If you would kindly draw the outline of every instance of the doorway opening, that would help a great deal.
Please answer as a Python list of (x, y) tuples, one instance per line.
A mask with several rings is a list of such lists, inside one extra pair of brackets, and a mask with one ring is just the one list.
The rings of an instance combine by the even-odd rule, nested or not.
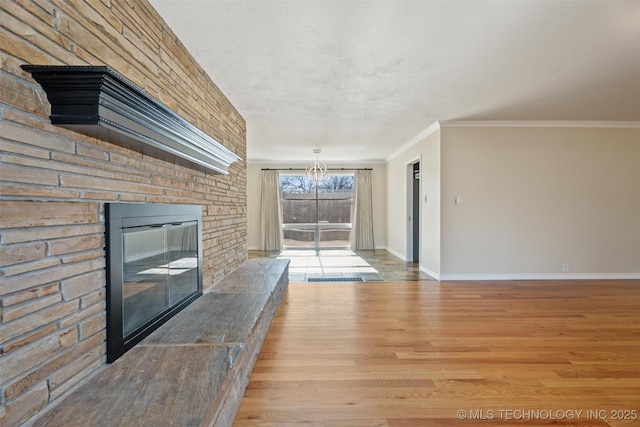
[(420, 158), (407, 164), (407, 211), (408, 215), (407, 228), (407, 262), (419, 262), (420, 258)]

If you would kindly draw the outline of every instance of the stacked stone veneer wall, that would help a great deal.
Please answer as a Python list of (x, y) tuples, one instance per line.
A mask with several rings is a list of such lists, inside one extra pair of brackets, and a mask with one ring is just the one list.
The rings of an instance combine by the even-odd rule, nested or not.
[(49, 124), (50, 106), (42, 89), (20, 66), (24, 63), (54, 65), (108, 65), (244, 159), (246, 151), (246, 123), (147, 2), (128, 0), (15, 0), (0, 0), (0, 134), (1, 152), (0, 177), (0, 305), (2, 310), (0, 329), (0, 425), (17, 425), (33, 417), (105, 363), (105, 264), (104, 203), (112, 202), (186, 203), (203, 205), (204, 284), (206, 288), (246, 260), (246, 163), (233, 163), (228, 176), (198, 169), (178, 162), (167, 162)]

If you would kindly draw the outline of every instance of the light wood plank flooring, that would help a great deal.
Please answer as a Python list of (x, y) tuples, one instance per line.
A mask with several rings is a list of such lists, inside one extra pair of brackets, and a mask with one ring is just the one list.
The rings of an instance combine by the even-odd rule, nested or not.
[(640, 280), (604, 281), (484, 282), (291, 283), (270, 330), (233, 426), (318, 426), (327, 427), (388, 426), (526, 426), (533, 425), (592, 426), (640, 426)]

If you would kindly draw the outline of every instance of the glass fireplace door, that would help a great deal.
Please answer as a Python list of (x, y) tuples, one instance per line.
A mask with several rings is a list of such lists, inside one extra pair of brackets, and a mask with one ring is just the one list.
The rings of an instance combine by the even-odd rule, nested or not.
[(122, 236), (123, 254), (123, 334), (125, 339), (138, 329), (183, 301), (198, 291), (198, 242), (197, 221), (175, 224), (167, 224), (156, 226), (133, 227), (125, 230)]

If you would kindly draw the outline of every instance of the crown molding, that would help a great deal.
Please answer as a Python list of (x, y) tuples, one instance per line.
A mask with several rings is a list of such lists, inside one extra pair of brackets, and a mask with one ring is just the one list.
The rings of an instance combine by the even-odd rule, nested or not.
[(559, 121), (517, 120), (512, 121), (443, 121), (439, 122), (441, 127), (445, 128), (458, 127), (529, 127), (552, 128), (640, 128), (640, 121)]
[(440, 122), (434, 122), (428, 127), (412, 138), (385, 158), (385, 160), (387, 163), (394, 159), (408, 149), (421, 141), (430, 135), (440, 130)]
[[(251, 159), (247, 159), (247, 165), (268, 166), (284, 168), (295, 167), (300, 167), (304, 168), (312, 159), (298, 160), (289, 160), (285, 161), (281, 160)], [(344, 167), (345, 169), (370, 165), (385, 165), (387, 162), (383, 160), (343, 161), (323, 160), (329, 168), (337, 168)]]

